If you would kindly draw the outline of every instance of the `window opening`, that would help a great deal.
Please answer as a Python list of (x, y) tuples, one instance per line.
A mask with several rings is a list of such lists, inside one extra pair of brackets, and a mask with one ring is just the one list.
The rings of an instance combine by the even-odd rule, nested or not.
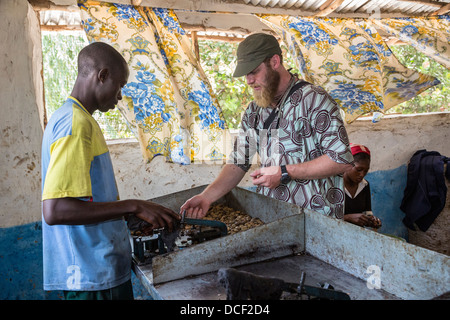
[[(89, 43), (83, 30), (69, 30), (67, 31), (42, 31), (43, 72), (44, 76), (45, 104), (46, 105), (47, 119), (64, 103), (70, 94), (76, 79), (77, 73), (77, 60), (78, 54), (82, 48)], [(129, 138), (135, 138), (131, 130), (130, 130), (126, 121), (117, 108), (104, 113), (98, 111), (94, 112), (93, 116), (99, 124), (106, 140)]]

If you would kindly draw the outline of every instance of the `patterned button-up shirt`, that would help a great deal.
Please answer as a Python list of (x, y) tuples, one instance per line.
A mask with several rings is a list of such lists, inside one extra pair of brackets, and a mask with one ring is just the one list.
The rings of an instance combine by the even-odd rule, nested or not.
[[(250, 168), (257, 152), (262, 167), (301, 163), (315, 159), (325, 154), (337, 163), (352, 164), (353, 158), (349, 146), (348, 136), (337, 104), (326, 91), (319, 87), (311, 84), (306, 84), (292, 94), (277, 108), (278, 114), (267, 130), (264, 130), (264, 124), (273, 109), (258, 107), (255, 102), (251, 102), (247, 108), (242, 118), (240, 130), (228, 163), (233, 163), (247, 172)], [(274, 189), (258, 186), (257, 192), (273, 198), (296, 204), (302, 207), (314, 210), (323, 214), (339, 218), (343, 217), (345, 196), (343, 178), (342, 174), (321, 179), (307, 180), (295, 179), (286, 184), (282, 183)]]

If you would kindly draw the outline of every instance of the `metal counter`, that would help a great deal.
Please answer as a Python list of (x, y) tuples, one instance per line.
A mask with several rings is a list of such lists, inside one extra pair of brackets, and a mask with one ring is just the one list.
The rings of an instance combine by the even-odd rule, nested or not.
[[(265, 224), (252, 229), (212, 240), (153, 258), (151, 264), (134, 266), (135, 273), (154, 299), (185, 299), (189, 300), (226, 299), (225, 289), (221, 287), (217, 280), (217, 272), (220, 268), (232, 267), (261, 275), (275, 277), (294, 283), (298, 282), (302, 271), (306, 274), (306, 283), (315, 286), (320, 282), (329, 282), (337, 290), (348, 293), (352, 299), (430, 299), (450, 291), (450, 257), (332, 218), (327, 217), (291, 204), (269, 198), (241, 188), (235, 188), (220, 201), (235, 209), (242, 210), (251, 216), (260, 218)], [(177, 211), (186, 200), (202, 191), (205, 186), (151, 199), (151, 200)]]

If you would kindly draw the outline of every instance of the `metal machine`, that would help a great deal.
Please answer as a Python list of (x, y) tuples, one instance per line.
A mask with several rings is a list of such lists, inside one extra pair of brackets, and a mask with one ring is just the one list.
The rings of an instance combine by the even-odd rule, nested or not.
[(174, 230), (170, 232), (164, 228), (156, 229), (152, 229), (148, 223), (134, 216), (130, 216), (127, 221), (127, 224), (131, 234), (131, 238), (133, 258), (139, 265), (150, 263), (154, 256), (170, 252), (220, 237), (228, 234), (227, 225), (217, 220), (195, 219), (186, 218), (184, 212), (181, 219), (175, 226)]

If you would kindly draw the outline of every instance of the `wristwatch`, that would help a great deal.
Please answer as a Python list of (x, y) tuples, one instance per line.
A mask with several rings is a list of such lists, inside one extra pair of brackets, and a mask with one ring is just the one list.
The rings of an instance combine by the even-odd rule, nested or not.
[(282, 165), (281, 168), (281, 180), (280, 178), (281, 183), (286, 184), (290, 182), (291, 180), (291, 179), (288, 173), (285, 165)]

